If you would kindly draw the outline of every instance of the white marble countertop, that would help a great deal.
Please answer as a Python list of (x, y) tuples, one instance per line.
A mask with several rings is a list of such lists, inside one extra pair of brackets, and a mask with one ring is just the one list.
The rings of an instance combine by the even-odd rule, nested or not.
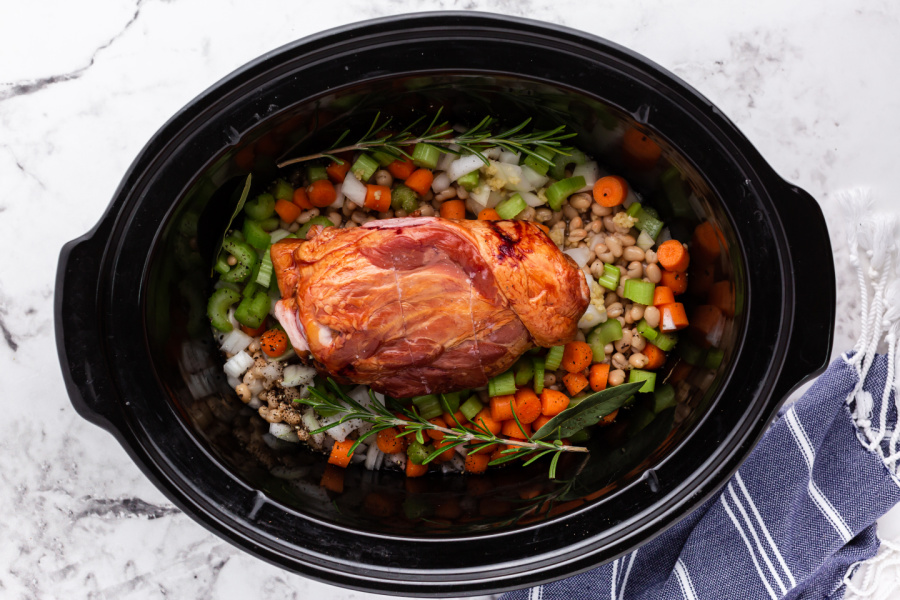
[[(900, 91), (897, 60), (900, 55), (900, 4), (891, 0), (856, 0), (663, 3), (649, 0), (617, 0), (601, 3), (567, 0), (543, 3), (526, 0), (346, 0), (323, 8), (285, 0), (210, 3), (203, 0), (86, 0), (79, 2), (50, 1), (6, 4), (0, 11), (0, 176), (4, 190), (0, 202), (0, 348), (0, 361), (7, 418), (0, 423), (0, 501), (8, 513), (0, 524), (0, 594), (5, 598), (333, 598), (375, 598), (292, 576), (235, 549), (181, 514), (147, 481), (109, 434), (77, 417), (69, 402), (57, 364), (52, 315), (53, 286), (59, 249), (64, 242), (84, 233), (97, 221), (134, 156), (170, 115), (207, 87), (261, 53), (320, 30), (366, 18), (415, 10), (471, 9), (513, 14), (584, 29), (639, 51), (693, 84), (734, 120), (778, 172), (819, 199), (832, 229), (839, 270), (844, 268), (841, 219), (835, 199), (836, 191), (868, 185), (881, 207), (896, 210), (900, 196), (893, 136), (900, 133)], [(841, 276), (836, 352), (853, 346), (856, 286)], [(882, 534), (890, 539), (900, 538), (900, 519), (889, 517), (882, 521)]]

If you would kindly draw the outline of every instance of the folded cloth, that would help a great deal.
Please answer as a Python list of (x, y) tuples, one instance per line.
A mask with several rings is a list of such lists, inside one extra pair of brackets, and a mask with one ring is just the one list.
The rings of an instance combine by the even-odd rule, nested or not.
[[(855, 350), (836, 360), (802, 397), (783, 411), (739, 470), (720, 491), (689, 516), (638, 550), (593, 570), (557, 582), (504, 594), (501, 600), (656, 599), (739, 599), (816, 598), (873, 597), (872, 588), (862, 589), (849, 579), (860, 565), (877, 555), (880, 543), (874, 522), (900, 501), (900, 481), (895, 474), (900, 457), (900, 427), (898, 421), (900, 370), (895, 352), (900, 336), (900, 275), (895, 221), (869, 218), (850, 233), (849, 256), (861, 286), (862, 330)], [(871, 215), (870, 204), (863, 199), (851, 199), (850, 215)], [(878, 598), (900, 598), (900, 584), (889, 584), (893, 589)], [(888, 346), (888, 355), (875, 354), (880, 342)], [(879, 576), (870, 568), (863, 578), (870, 582)], [(900, 562), (893, 557), (878, 566)], [(868, 269), (859, 264), (868, 257)]]

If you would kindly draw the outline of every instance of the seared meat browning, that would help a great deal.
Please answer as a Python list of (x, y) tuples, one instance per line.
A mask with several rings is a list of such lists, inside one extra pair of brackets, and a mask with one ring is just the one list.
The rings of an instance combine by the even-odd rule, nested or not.
[(396, 397), (445, 392), (485, 385), (488, 378), (504, 371), (533, 344), (548, 347), (569, 341), (576, 335), (576, 325), (590, 299), (584, 275), (536, 225), (522, 221), (452, 221), (434, 218), (376, 220), (356, 229), (312, 227), (307, 241), (292, 239), (276, 243), (270, 250), (282, 295), (275, 312), (297, 350), (308, 349), (327, 372)]

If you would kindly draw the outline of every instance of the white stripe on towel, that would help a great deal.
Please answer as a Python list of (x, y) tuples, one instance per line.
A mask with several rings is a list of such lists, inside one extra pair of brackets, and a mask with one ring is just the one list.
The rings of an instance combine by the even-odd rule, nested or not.
[(735, 479), (759, 525), (775, 556), (791, 584), (791, 588), (796, 587), (796, 581), (786, 562), (774, 541), (759, 512), (747, 488), (744, 483), (739, 471), (735, 475)]
[(685, 599), (686, 600), (699, 600), (686, 567), (680, 558), (676, 563), (674, 568), (674, 572), (678, 581)]
[(619, 593), (618, 600), (624, 600), (624, 596), (629, 576), (637, 554), (639, 550), (635, 550), (630, 556), (628, 564), (624, 574), (623, 580), (621, 585), (621, 589)]
[(810, 474), (808, 489), (811, 498), (845, 543), (850, 541), (853, 537), (851, 530), (843, 518), (812, 479), (815, 454), (810, 441), (793, 408), (785, 413), (785, 419), (794, 438), (803, 455)]
[(775, 593), (764, 574), (760, 566), (749, 540), (740, 525), (736, 517), (726, 502), (726, 496), (723, 494), (720, 498), (723, 506), (726, 512), (731, 519), (740, 536), (744, 542), (760, 578), (769, 594), (772, 600), (777, 600), (778, 597)]
[(617, 600), (617, 585), (618, 569), (619, 559), (616, 559), (613, 563), (612, 573), (611, 580), (611, 600)]
[(743, 519), (748, 530), (751, 534), (756, 545), (758, 552), (764, 561), (781, 591), (782, 595), (786, 593), (787, 589), (777, 571), (768, 556), (768, 554), (763, 546), (749, 517), (738, 497), (734, 490), (733, 484), (730, 481), (727, 488), (732, 498), (732, 501), (738, 509)]

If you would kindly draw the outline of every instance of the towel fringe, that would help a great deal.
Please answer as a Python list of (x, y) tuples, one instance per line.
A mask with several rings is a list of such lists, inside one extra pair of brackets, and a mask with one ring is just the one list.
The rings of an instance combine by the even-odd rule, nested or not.
[(900, 579), (900, 545), (882, 539), (878, 556), (868, 560), (855, 563), (848, 569), (843, 579), (843, 583), (846, 587), (844, 600), (891, 600), (897, 598), (897, 583)]
[[(875, 214), (872, 201), (867, 190), (856, 190), (843, 193), (839, 200), (851, 224), (848, 234), (848, 248), (851, 265), (856, 269), (860, 293), (861, 317), (860, 335), (852, 354), (844, 354), (843, 359), (857, 370), (858, 383), (847, 401), (860, 434), (860, 441), (868, 450), (877, 453), (884, 461), (889, 470), (896, 476), (900, 459), (900, 429), (888, 430), (888, 412), (891, 405), (900, 413), (900, 394), (897, 389), (900, 382), (897, 347), (900, 339), (900, 247), (897, 243), (898, 221), (894, 215)], [(879, 414), (874, 416), (874, 397), (862, 389), (881, 343), (887, 344), (888, 373), (881, 399)]]

